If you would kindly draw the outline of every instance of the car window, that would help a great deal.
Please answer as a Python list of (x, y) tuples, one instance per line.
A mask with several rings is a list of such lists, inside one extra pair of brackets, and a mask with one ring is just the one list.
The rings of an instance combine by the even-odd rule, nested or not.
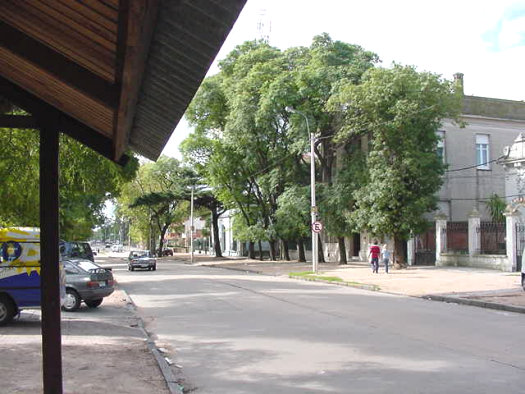
[(134, 251), (130, 253), (130, 257), (137, 258), (151, 257), (150, 256), (150, 251)]
[(79, 245), (76, 243), (71, 243), (71, 254), (70, 252), (71, 257), (79, 257), (81, 256), (80, 251)]

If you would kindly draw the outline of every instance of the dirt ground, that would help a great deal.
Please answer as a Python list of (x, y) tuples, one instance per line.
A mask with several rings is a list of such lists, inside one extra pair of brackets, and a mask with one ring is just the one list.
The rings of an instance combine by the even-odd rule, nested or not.
[[(63, 385), (65, 393), (169, 393), (165, 381), (155, 360), (148, 348), (144, 337), (123, 292), (118, 291), (106, 298), (101, 306), (96, 309), (83, 308), (76, 313), (62, 313), (62, 345)], [(42, 362), (40, 312), (36, 310), (23, 311), (19, 319), (6, 327), (0, 327), (0, 393), (35, 393), (42, 392)]]

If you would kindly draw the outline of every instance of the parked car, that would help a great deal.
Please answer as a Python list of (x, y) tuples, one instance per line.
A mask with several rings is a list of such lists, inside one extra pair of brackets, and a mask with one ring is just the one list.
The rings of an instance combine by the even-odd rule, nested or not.
[(96, 308), (102, 303), (103, 299), (113, 293), (115, 284), (112, 272), (110, 268), (104, 268), (88, 260), (82, 259), (70, 259), (62, 261), (66, 275), (66, 292), (65, 301), (62, 307), (64, 311), (72, 312), (77, 310), (80, 306), (82, 301), (90, 308)]
[(61, 259), (67, 259), (71, 258), (78, 259), (86, 259), (94, 262), (94, 254), (89, 243), (88, 242), (68, 241), (60, 241), (59, 248)]
[(173, 256), (173, 249), (169, 248), (167, 248), (161, 251), (159, 248), (158, 252), (158, 256)]
[(114, 252), (122, 252), (123, 248), (123, 245), (119, 244), (115, 244), (111, 246), (111, 251)]
[(128, 261), (128, 270), (133, 271), (137, 268), (146, 269), (156, 271), (156, 260), (151, 254), (149, 250), (133, 250), (129, 252)]

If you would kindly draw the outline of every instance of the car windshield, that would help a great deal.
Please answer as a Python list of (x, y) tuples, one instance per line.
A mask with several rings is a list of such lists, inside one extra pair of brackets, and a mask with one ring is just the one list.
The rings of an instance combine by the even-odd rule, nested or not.
[(145, 258), (150, 257), (150, 251), (134, 251), (131, 253), (131, 257), (134, 258)]

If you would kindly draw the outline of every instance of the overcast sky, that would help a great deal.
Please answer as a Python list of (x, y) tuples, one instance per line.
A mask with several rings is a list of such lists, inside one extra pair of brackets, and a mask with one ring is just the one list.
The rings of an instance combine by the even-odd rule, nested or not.
[[(414, 65), (421, 71), (431, 71), (451, 80), (456, 72), (464, 73), (464, 94), (515, 100), (525, 100), (525, 0), (443, 0), (436, 2), (417, 0), (369, 0), (365, 1), (331, 0), (248, 0), (244, 8), (210, 70), (209, 75), (217, 72), (216, 62), (244, 41), (260, 38), (261, 34), (268, 35), (270, 44), (282, 49), (294, 46), (309, 46), (314, 35), (326, 32), (334, 39), (361, 46), (378, 54), (384, 67), (389, 67), (393, 61), (405, 65)], [(185, 121), (180, 122), (163, 152), (167, 155), (180, 158), (177, 146), (191, 131)]]

